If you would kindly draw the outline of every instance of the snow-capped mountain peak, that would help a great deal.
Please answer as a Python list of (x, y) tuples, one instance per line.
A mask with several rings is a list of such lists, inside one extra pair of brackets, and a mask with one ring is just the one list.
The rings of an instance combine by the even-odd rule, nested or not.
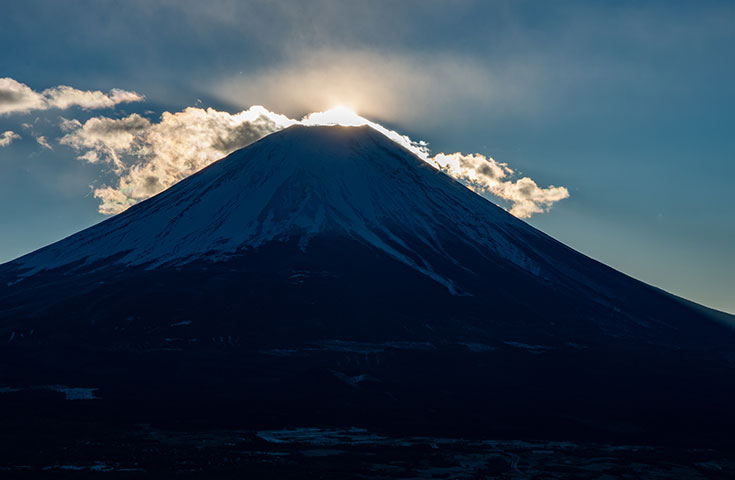
[(234, 153), (158, 195), (106, 221), (16, 261), (26, 275), (67, 265), (88, 265), (107, 258), (115, 258), (115, 263), (153, 267), (165, 264), (182, 264), (198, 259), (220, 260), (271, 241), (298, 239), (301, 248), (307, 248), (310, 238), (317, 234), (344, 234), (376, 247), (454, 290), (452, 279), (442, 276), (422, 252), (427, 251), (452, 259), (447, 241), (500, 256), (536, 274), (540, 268), (509, 238), (509, 230), (533, 231), (525, 224), (432, 167), (369, 126), (354, 127), (332, 126), (293, 126)]

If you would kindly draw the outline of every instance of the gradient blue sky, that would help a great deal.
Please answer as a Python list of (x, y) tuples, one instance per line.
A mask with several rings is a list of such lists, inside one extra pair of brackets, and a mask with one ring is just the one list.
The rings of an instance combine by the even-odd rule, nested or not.
[[(676, 294), (725, 311), (735, 312), (735, 120), (735, 4), (731, 2), (527, 2), (519, 1), (224, 2), (151, 1), (5, 2), (0, 8), (0, 77), (10, 77), (38, 91), (62, 84), (84, 90), (124, 89), (145, 95), (145, 101), (90, 111), (76, 107), (0, 114), (0, 133), (11, 130), (23, 137), (0, 149), (0, 262), (19, 256), (104, 219), (89, 187), (110, 181), (109, 167), (81, 161), (70, 147), (59, 144), (61, 117), (83, 121), (94, 116), (121, 118), (135, 111), (155, 121), (163, 111), (177, 112), (191, 105), (236, 113), (256, 103), (294, 118), (344, 102), (372, 120), (429, 143), (433, 152), (477, 152), (494, 157), (542, 185), (564, 185), (572, 195), (528, 222), (574, 248), (635, 277)], [(41, 146), (34, 138), (43, 134), (53, 151)]]

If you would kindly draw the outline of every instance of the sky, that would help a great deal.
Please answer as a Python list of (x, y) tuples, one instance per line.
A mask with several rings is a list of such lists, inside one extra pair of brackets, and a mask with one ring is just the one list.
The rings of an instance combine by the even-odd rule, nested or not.
[(735, 105), (735, 6), (732, 2), (418, 1), (87, 1), (65, 2), (28, 0), (0, 5), (0, 204), (0, 262), (5, 262), (83, 229), (189, 175), (232, 150), (308, 115), (342, 105), (408, 141), (430, 161), (529, 223), (579, 251), (643, 281), (711, 307), (735, 313), (735, 142), (733, 114)]

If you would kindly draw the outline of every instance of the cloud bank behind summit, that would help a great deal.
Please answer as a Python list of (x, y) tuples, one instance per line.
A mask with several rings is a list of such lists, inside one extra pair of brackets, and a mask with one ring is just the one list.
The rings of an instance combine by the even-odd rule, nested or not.
[(236, 114), (216, 110), (190, 107), (176, 113), (164, 112), (157, 123), (137, 113), (120, 118), (97, 116), (84, 121), (62, 119), (61, 127), (65, 134), (58, 142), (76, 150), (84, 162), (109, 164), (117, 179), (117, 184), (94, 187), (94, 196), (101, 201), (99, 211), (104, 214), (117, 214), (137, 203), (159, 193), (217, 160), (265, 136), (293, 125), (368, 125), (409, 150), (423, 160), (463, 183), (478, 193), (498, 198), (507, 203), (510, 213), (522, 219), (546, 211), (556, 202), (570, 196), (566, 187), (540, 187), (530, 177), (521, 177), (506, 164), (480, 154), (444, 153), (432, 155), (426, 142), (412, 140), (406, 136), (363, 118), (342, 107), (310, 114), (298, 121), (260, 106), (253, 106)]

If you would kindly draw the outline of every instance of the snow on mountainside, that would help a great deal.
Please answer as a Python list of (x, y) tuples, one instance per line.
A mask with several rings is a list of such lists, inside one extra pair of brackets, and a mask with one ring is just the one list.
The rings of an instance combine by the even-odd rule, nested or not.
[(295, 126), (269, 136), (229, 156), (156, 196), (112, 218), (13, 262), (25, 278), (42, 270), (74, 264), (78, 266), (113, 257), (116, 263), (152, 268), (165, 264), (184, 264), (197, 259), (222, 260), (242, 250), (259, 246), (269, 241), (298, 238), (301, 247), (306, 249), (310, 238), (318, 234), (344, 234), (371, 245), (427, 275), (454, 291), (452, 280), (441, 275), (420, 252), (429, 251), (459, 264), (448, 245), (462, 245), (486, 255), (499, 256), (534, 274), (540, 275), (543, 271), (529, 253), (533, 248), (523, 240), (539, 237), (540, 233), (432, 167), (370, 127), (309, 127)]
[[(609, 331), (618, 331), (625, 325), (647, 328), (654, 323), (676, 329), (677, 316), (662, 314), (673, 298), (570, 249), (518, 219), (435, 168), (370, 126), (293, 126), (272, 134), (226, 157), (159, 194), (110, 219), (0, 267), (5, 285), (22, 285), (40, 272), (107, 272), (111, 275), (122, 266), (156, 270), (205, 262), (235, 262), (270, 245), (297, 245), (303, 257), (320, 264), (309, 245), (341, 245), (346, 239), (382, 253), (441, 284), (453, 295), (489, 297), (490, 291), (521, 308), (530, 307), (530, 292), (567, 298), (574, 307), (553, 305), (544, 308), (595, 320)], [(335, 257), (347, 259), (355, 255), (354, 246), (348, 251), (334, 251)], [(581, 302), (593, 310), (582, 315)], [(709, 318), (729, 323), (711, 314), (700, 312)]]

